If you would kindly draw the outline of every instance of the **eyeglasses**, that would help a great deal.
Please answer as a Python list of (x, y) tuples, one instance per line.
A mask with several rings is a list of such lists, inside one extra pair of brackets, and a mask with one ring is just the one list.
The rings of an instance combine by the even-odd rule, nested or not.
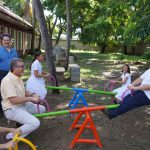
[(25, 68), (25, 65), (19, 65), (21, 66), (17, 65), (16, 67), (23, 68)]

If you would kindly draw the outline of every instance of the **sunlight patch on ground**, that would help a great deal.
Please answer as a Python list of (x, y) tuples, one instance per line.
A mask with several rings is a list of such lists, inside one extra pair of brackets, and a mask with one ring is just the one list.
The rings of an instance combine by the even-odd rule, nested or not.
[(146, 108), (145, 112), (150, 115), (150, 108)]
[(94, 54), (95, 52), (95, 54), (99, 52), (94, 51), (90, 51), (80, 50), (71, 50), (72, 53), (89, 53), (90, 55), (90, 53)]
[[(145, 117), (145, 121), (146, 119), (145, 124), (148, 126), (150, 126), (150, 118), (149, 117)], [(150, 113), (150, 112), (148, 113), (149, 115)], [(148, 109), (150, 109), (149, 107)]]
[(49, 117), (45, 117), (41, 118), (44, 119), (44, 120), (56, 118), (58, 116), (50, 116)]
[(111, 76), (111, 72), (103, 72), (102, 74), (107, 77), (110, 76)]
[(148, 126), (150, 126), (150, 122), (148, 122), (144, 123)]
[(137, 69), (137, 66), (133, 66), (130, 68), (134, 69)]
[(95, 103), (90, 103), (87, 105), (91, 107), (96, 106)]
[(107, 97), (109, 97), (108, 99), (105, 95), (105, 97), (102, 97), (98, 100), (105, 101), (109, 100), (111, 103), (111, 100), (109, 96)]
[(90, 73), (92, 71), (89, 69), (83, 69), (82, 67), (81, 72), (84, 73)]
[(59, 105), (57, 105), (57, 108), (60, 109), (68, 108), (68, 103), (63, 103)]
[(93, 58), (89, 59), (87, 60), (89, 61), (99, 61), (99, 59)]

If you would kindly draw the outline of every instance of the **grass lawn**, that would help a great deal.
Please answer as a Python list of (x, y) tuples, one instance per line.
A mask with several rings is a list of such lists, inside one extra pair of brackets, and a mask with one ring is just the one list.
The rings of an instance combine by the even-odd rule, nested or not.
[[(148, 60), (144, 59), (140, 56), (136, 56), (126, 55), (119, 53), (100, 54), (98, 52), (94, 51), (86, 51), (72, 50), (70, 55), (73, 55), (75, 60), (75, 63), (79, 65), (81, 68), (81, 75), (80, 75), (82, 79), (95, 78), (100, 78), (100, 74), (105, 71), (109, 70), (110, 71), (116, 70), (117, 68), (115, 68), (111, 67), (111, 64), (114, 63), (118, 63), (118, 70), (119, 69), (121, 68), (122, 64), (123, 63), (140, 62), (148, 62)], [(30, 66), (32, 62), (33, 56), (29, 55), (24, 58), (24, 59), (26, 67), (23, 79), (25, 81), (27, 80), (30, 74)], [(43, 62), (43, 70), (47, 70), (46, 64), (47, 63)], [(102, 63), (108, 63), (108, 64), (104, 69), (103, 67)], [(84, 84), (82, 81), (81, 79), (82, 84)], [(119, 66), (120, 61), (121, 63)], [(87, 63), (92, 63), (90, 64)], [(68, 75), (67, 72), (66, 74)]]

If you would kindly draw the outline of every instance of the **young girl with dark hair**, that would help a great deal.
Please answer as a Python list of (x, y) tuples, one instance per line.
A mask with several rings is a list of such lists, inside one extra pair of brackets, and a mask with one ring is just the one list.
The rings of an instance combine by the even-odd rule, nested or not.
[(31, 75), (27, 81), (26, 88), (26, 90), (32, 93), (35, 93), (41, 96), (39, 97), (44, 100), (46, 96), (47, 92), (47, 89), (45, 87), (45, 79), (43, 78), (47, 78), (49, 75), (49, 73), (45, 72), (42, 70), (42, 66), (41, 62), (44, 60), (44, 56), (42, 52), (40, 51), (39, 51), (35, 53), (35, 56), (32, 62), (31, 69)]
[(128, 66), (127, 64), (123, 66), (122, 69), (122, 74), (120, 78), (118, 79), (120, 80), (114, 80), (114, 82), (119, 83), (123, 84), (122, 85), (122, 86), (118, 88), (113, 90), (112, 92), (116, 92), (117, 94), (115, 96), (117, 100), (117, 101), (119, 104), (122, 100), (123, 93), (124, 94), (124, 97), (131, 93), (131, 91), (127, 91), (125, 94), (124, 92), (128, 89), (126, 88), (131, 84), (131, 80), (130, 69), (129, 64)]

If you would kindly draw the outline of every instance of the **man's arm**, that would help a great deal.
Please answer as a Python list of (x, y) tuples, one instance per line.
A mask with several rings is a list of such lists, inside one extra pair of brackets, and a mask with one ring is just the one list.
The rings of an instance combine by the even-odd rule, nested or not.
[(25, 96), (28, 97), (34, 97), (38, 99), (40, 99), (40, 95), (36, 94), (37, 93), (32, 93), (28, 91), (26, 91)]
[(139, 78), (135, 80), (128, 88), (132, 90), (150, 90), (150, 85), (149, 84), (141, 85), (142, 80), (143, 79)]
[(131, 89), (135, 90), (150, 90), (150, 85), (146, 84), (148, 85), (142, 85), (136, 86)]
[(28, 91), (26, 91), (25, 94), (25, 96), (30, 97), (32, 97), (34, 93), (32, 93)]
[(143, 79), (139, 78), (135, 80), (132, 84), (134, 86), (136, 86), (140, 85)]
[(134, 82), (127, 87), (131, 90), (135, 90), (135, 87), (140, 85), (142, 81), (142, 80), (143, 79), (140, 78), (136, 79)]
[(30, 102), (37, 103), (39, 102), (39, 99), (36, 97), (22, 97), (18, 96), (15, 96), (7, 98), (10, 100), (12, 104), (22, 104), (26, 102)]

